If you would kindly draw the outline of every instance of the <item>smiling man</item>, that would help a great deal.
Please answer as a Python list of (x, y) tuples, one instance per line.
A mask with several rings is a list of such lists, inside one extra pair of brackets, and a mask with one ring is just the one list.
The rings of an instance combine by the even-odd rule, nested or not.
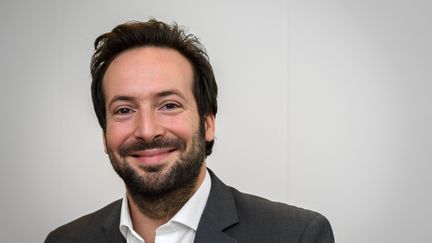
[[(125, 182), (130, 199), (129, 207), (137, 212), (136, 216), (148, 216), (162, 223), (170, 219), (183, 206), (202, 183), (206, 175), (205, 158), (205, 142), (213, 141), (214, 127), (214, 114), (207, 114), (200, 119), (193, 92), (193, 84), (194, 74), (192, 64), (176, 50), (151, 46), (132, 49), (125, 51), (116, 57), (109, 66), (103, 79), (103, 91), (107, 102), (106, 109), (106, 122), (105, 141), (106, 149), (115, 170)], [(137, 217), (136, 221), (145, 225), (149, 223), (146, 217)], [(155, 228), (143, 227), (155, 231)], [(140, 234), (140, 228), (136, 229)]]
[(53, 231), (47, 237), (46, 242), (125, 242), (130, 243), (197, 242), (334, 242), (332, 230), (327, 220), (318, 213), (245, 194), (225, 185), (207, 168), (205, 160), (211, 153), (214, 142), (217, 88), (213, 72), (204, 49), (195, 37), (187, 34), (176, 25), (170, 25), (154, 20), (143, 22), (131, 22), (120, 25), (97, 38), (91, 67), (92, 77), (92, 95), (94, 108), (103, 132), (105, 148), (114, 169), (123, 180), (126, 188), (125, 197), (91, 214), (84, 216)]

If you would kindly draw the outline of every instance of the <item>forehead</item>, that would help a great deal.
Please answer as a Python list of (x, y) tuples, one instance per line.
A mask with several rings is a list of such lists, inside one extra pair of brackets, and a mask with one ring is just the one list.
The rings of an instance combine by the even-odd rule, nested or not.
[(141, 47), (128, 50), (121, 53), (114, 59), (108, 67), (103, 79), (103, 88), (107, 102), (112, 97), (116, 95), (138, 96), (143, 97), (168, 90), (177, 90), (185, 95), (192, 95), (193, 79), (193, 68), (190, 62), (181, 54), (177, 51), (171, 48), (149, 47)]

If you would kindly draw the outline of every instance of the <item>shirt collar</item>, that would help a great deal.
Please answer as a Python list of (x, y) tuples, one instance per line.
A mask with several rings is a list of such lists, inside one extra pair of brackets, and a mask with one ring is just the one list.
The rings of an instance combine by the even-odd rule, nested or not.
[(211, 179), (206, 169), (206, 172), (204, 180), (198, 189), (186, 203), (177, 213), (170, 221), (180, 223), (196, 231), (202, 214), (204, 210), (210, 192), (211, 184)]
[[(211, 180), (207, 170), (206, 172), (204, 180), (198, 189), (179, 211), (169, 220), (166, 224), (173, 222), (179, 223), (188, 227), (196, 231), (202, 214), (204, 210), (210, 192), (211, 184)], [(128, 231), (139, 238), (142, 238), (134, 231), (129, 209), (127, 196), (125, 195), (122, 202), (120, 220), (119, 229), (123, 236), (126, 237)]]

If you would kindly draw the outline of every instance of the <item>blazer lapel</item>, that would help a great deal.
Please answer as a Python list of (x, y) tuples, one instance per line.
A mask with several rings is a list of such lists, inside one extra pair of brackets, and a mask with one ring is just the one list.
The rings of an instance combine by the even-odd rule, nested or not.
[(110, 212), (107, 216), (102, 226), (105, 235), (105, 239), (100, 241), (102, 242), (109, 243), (126, 243), (126, 241), (119, 229), (120, 219), (120, 214), (122, 201), (121, 199), (116, 202), (115, 209)]
[(211, 170), (208, 170), (211, 177), (212, 185), (208, 200), (198, 226), (194, 243), (235, 243), (238, 241), (224, 232), (225, 229), (239, 222), (235, 202), (232, 194), (229, 188), (218, 179)]

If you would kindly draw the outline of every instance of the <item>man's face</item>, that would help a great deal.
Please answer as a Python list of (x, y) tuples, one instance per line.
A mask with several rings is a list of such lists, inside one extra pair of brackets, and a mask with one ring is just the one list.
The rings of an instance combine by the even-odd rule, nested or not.
[(192, 91), (194, 78), (192, 65), (178, 52), (172, 49), (153, 47), (143, 47), (125, 51), (115, 58), (109, 66), (103, 78), (103, 84), (106, 106), (106, 130), (104, 136), (106, 150), (114, 168), (123, 179), (129, 190), (137, 193), (151, 196), (158, 195), (186, 186), (194, 186), (204, 178), (205, 172), (204, 160), (205, 156), (205, 141), (211, 141), (214, 136), (214, 115), (208, 115), (201, 124), (195, 99)]

